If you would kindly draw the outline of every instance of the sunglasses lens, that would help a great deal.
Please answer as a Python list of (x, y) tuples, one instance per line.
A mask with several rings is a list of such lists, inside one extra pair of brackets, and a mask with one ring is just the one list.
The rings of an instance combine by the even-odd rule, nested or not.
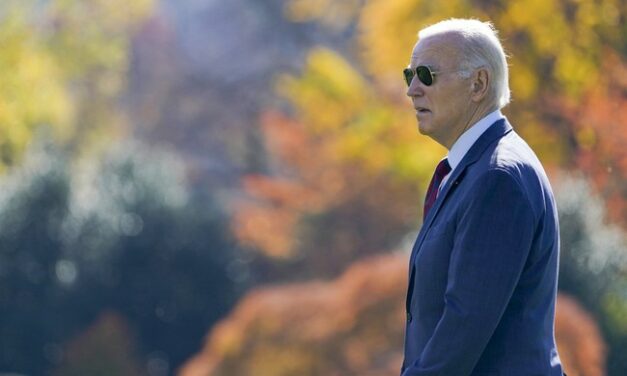
[(424, 85), (429, 86), (433, 83), (433, 77), (431, 72), (429, 68), (425, 66), (418, 66), (416, 69), (417, 74), (419, 79)]
[(413, 79), (416, 74), (419, 80), (426, 86), (431, 86), (433, 83), (433, 75), (428, 66), (418, 66), (415, 70), (408, 68), (403, 70), (404, 77), (407, 85), (410, 86)]
[(410, 86), (414, 76), (414, 71), (408, 68), (407, 68), (403, 70), (403, 74), (408, 87), (409, 86)]

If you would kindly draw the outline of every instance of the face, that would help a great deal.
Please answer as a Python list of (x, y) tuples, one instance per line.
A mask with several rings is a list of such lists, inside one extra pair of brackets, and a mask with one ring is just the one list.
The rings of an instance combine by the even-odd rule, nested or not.
[(450, 35), (440, 35), (421, 40), (414, 47), (410, 63), (410, 69), (424, 64), (436, 73), (430, 86), (425, 85), (415, 76), (408, 89), (407, 94), (412, 100), (421, 133), (428, 136), (449, 149), (469, 125), (472, 115), (472, 108), (470, 84), (471, 79), (460, 77), (458, 52)]

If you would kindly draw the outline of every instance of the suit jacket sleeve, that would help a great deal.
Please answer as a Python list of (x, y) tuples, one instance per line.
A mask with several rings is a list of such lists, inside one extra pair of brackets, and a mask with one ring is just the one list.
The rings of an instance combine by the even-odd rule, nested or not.
[(519, 279), (531, 247), (536, 226), (532, 207), (518, 178), (505, 170), (494, 169), (488, 171), (478, 179), (465, 200), (458, 215), (453, 247), (450, 258), (443, 313), (420, 358), (406, 369), (402, 376), (453, 375), (470, 375), (506, 308)]

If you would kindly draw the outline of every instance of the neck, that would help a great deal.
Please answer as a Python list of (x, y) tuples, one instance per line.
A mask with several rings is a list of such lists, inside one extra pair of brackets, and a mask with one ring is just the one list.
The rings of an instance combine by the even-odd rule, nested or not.
[(479, 104), (474, 109), (470, 115), (467, 121), (463, 123), (463, 125), (458, 128), (459, 130), (456, 135), (449, 140), (444, 146), (449, 150), (459, 138), (463, 134), (480, 120), (492, 112), (497, 110), (499, 108), (495, 105)]

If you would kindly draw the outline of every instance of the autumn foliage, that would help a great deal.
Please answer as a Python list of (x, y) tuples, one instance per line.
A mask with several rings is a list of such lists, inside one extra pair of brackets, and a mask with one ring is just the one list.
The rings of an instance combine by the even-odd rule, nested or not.
[[(326, 284), (327, 288), (342, 290), (348, 275), (358, 280), (362, 266), (349, 267), (354, 260), (395, 248), (419, 228), (424, 191), (436, 163), (447, 152), (430, 140), (418, 134), (400, 71), (406, 66), (419, 28), (449, 17), (473, 17), (493, 22), (508, 54), (513, 101), (503, 112), (537, 153), (554, 181), (557, 171), (576, 172), (589, 180), (607, 207), (609, 220), (627, 227), (627, 147), (627, 102), (627, 66), (624, 56), (626, 4), (618, 1), (527, 0), (506, 2), (455, 0), (442, 5), (418, 0), (385, 0), (336, 2), (325, 0), (288, 0), (284, 15), (295, 22), (313, 22), (347, 36), (346, 49), (320, 45), (310, 50), (301, 71), (278, 75), (275, 90), (283, 100), (281, 108), (267, 109), (260, 117), (260, 130), (266, 144), (266, 171), (242, 177), (241, 195), (234, 206), (232, 227), (239, 241), (280, 267), (265, 272), (275, 282), (331, 277), (349, 268), (336, 282)], [(291, 332), (288, 317), (299, 314), (297, 323), (306, 319), (308, 293), (322, 288), (318, 281), (310, 285), (288, 286), (257, 290), (209, 338), (206, 350), (192, 364), (211, 364), (217, 375), (245, 373), (248, 361), (238, 358), (239, 345), (223, 346), (221, 337), (235, 336), (248, 353), (257, 351), (254, 344), (263, 342), (285, 351), (289, 372), (311, 374), (393, 374), (399, 370), (384, 362), (355, 366), (345, 355), (348, 341), (339, 333), (328, 333), (324, 347), (294, 345), (306, 340)], [(605, 373), (605, 346), (593, 319), (568, 297), (559, 297), (557, 314), (558, 344), (569, 374), (600, 375)], [(258, 323), (252, 310), (272, 310), (270, 296), (280, 296), (287, 324), (263, 333), (255, 332)], [(395, 309), (405, 298), (399, 289), (387, 292), (399, 300), (385, 303), (390, 311), (369, 324), (399, 320), (390, 335), (399, 337), (387, 342), (399, 355), (403, 345), (397, 328), (402, 325), (402, 312)], [(281, 361), (272, 353), (255, 358), (258, 364), (268, 364), (268, 374), (282, 374)], [(364, 350), (369, 359), (392, 359), (390, 347)], [(397, 273), (381, 276), (380, 281), (397, 278), (390, 286), (404, 286), (404, 270), (399, 264)], [(622, 369), (619, 352), (608, 351), (612, 371)], [(258, 336), (249, 343), (232, 333), (254, 333)], [(601, 322), (604, 333), (625, 336)], [(312, 356), (325, 364), (311, 371)], [(600, 305), (595, 316), (610, 309)], [(287, 301), (302, 302), (286, 309)], [(602, 252), (593, 247), (584, 252)], [(616, 298), (622, 308), (625, 298)], [(348, 302), (343, 309), (355, 309)], [(325, 357), (327, 347), (334, 349)]]
[[(75, 375), (168, 373), (197, 348), (198, 338), (251, 286), (255, 287), (208, 336), (205, 348), (180, 371), (184, 375), (397, 375), (403, 343), (406, 255), (380, 255), (392, 249), (405, 249), (419, 228), (424, 190), (437, 162), (447, 151), (418, 132), (401, 74), (420, 28), (448, 17), (473, 17), (494, 22), (508, 54), (513, 101), (503, 112), (532, 147), (550, 172), (575, 171), (592, 184), (596, 192), (570, 190), (587, 201), (597, 192), (607, 206), (609, 219), (627, 228), (627, 64), (626, 60), (627, 2), (618, 0), (452, 0), (444, 2), (417, 0), (302, 0), (213, 2), (164, 0), (4, 0), (0, 4), (0, 174), (9, 178), (2, 187), (0, 267), (1, 330), (0, 370), (30, 374)], [(556, 327), (558, 344), (569, 375), (596, 375), (609, 374), (626, 375), (627, 299), (623, 293), (627, 268), (619, 255), (624, 239), (610, 236), (601, 214), (585, 209), (596, 226), (572, 226), (566, 239), (577, 249), (575, 256), (562, 253), (561, 279), (586, 310), (570, 297), (559, 296)], [(103, 165), (79, 158), (108, 149), (113, 141), (134, 135), (156, 144), (174, 142), (181, 155), (194, 160), (192, 198), (184, 206), (176, 179), (150, 171), (184, 171), (154, 158), (143, 158), (140, 146), (124, 147), (138, 162)], [(27, 163), (39, 139), (50, 140), (68, 152), (68, 168), (42, 175)], [(242, 64), (257, 68), (245, 73), (229, 66), (245, 38), (262, 47), (246, 52)], [(265, 36), (289, 32), (288, 54), (276, 56)], [(218, 46), (198, 30), (238, 30)], [(212, 66), (213, 53), (225, 62), (228, 79), (196, 65)], [(34, 154), (44, 170), (57, 164), (53, 151)], [(251, 21), (245, 29), (233, 21), (243, 4)], [(265, 34), (256, 28), (260, 23), (282, 24)], [(218, 204), (204, 200), (198, 192), (213, 197), (215, 185)], [(220, 17), (221, 28), (199, 27)], [(259, 70), (255, 61), (266, 61), (273, 69)], [(255, 85), (247, 85), (253, 76), (268, 76)], [(248, 149), (247, 136), (263, 145)], [(291, 68), (270, 78), (277, 66)], [(238, 243), (231, 241), (228, 223)]]
[(617, 53), (608, 50), (602, 65), (604, 74), (599, 77), (597, 85), (590, 89), (578, 100), (566, 98), (550, 101), (556, 113), (561, 115), (567, 123), (572, 124), (572, 132), (578, 149), (573, 161), (574, 167), (585, 174), (595, 186), (599, 194), (606, 203), (608, 216), (611, 221), (627, 227), (627, 185), (624, 180), (627, 175), (627, 131), (624, 127), (627, 123), (627, 65)]
[(606, 347), (596, 322), (577, 302), (573, 297), (563, 294), (558, 297), (556, 312), (555, 330), (560, 356), (568, 375), (583, 376), (600, 376), (605, 375), (605, 365)]
[[(417, 181), (413, 184), (399, 177), (402, 172), (382, 166), (380, 158), (392, 144), (370, 153), (354, 153), (345, 142), (347, 138), (355, 138), (348, 129), (317, 133), (277, 112), (268, 112), (262, 119), (262, 126), (273, 154), (273, 161), (277, 174), (272, 176), (259, 174), (243, 176), (242, 186), (247, 196), (236, 203), (232, 222), (234, 231), (241, 242), (261, 251), (272, 259), (302, 259), (307, 267), (293, 273), (308, 273), (313, 276), (337, 274), (358, 257), (396, 246), (398, 241), (409, 229), (417, 215), (418, 205), (407, 205), (407, 201), (390, 199), (396, 197), (415, 197), (414, 203), (419, 202)], [(380, 131), (382, 136), (404, 138), (389, 129)]]
[[(63, 357), (63, 361), (52, 374), (58, 376), (105, 375), (142, 375), (141, 368), (131, 328), (123, 316), (111, 311), (102, 313), (91, 326), (68, 342), (63, 355), (60, 349), (56, 349), (59, 357)], [(54, 356), (55, 349), (49, 347), (48, 351)]]
[(270, 375), (275, 376), (299, 374), (306, 375), (376, 375), (393, 374), (400, 369), (404, 313), (403, 303), (406, 278), (406, 258), (398, 255), (376, 256), (368, 261), (355, 264), (337, 279), (330, 282), (317, 281), (298, 284), (261, 288), (250, 293), (240, 302), (228, 319), (217, 325), (208, 338), (205, 349), (188, 363), (179, 373), (183, 376), (220, 375)]
[[(503, 110), (516, 129), (531, 145), (549, 170), (566, 169), (582, 171), (592, 180), (609, 207), (611, 220), (625, 223), (627, 195), (624, 184), (626, 152), (623, 146), (627, 132), (621, 126), (625, 121), (625, 62), (620, 50), (621, 17), (625, 14), (624, 5), (608, 0), (597, 3), (553, 0), (544, 2), (520, 1), (500, 4), (457, 0), (435, 8), (419, 0), (344, 2), (340, 5), (325, 0), (292, 0), (286, 2), (286, 16), (297, 22), (317, 22), (327, 27), (348, 32), (350, 48), (341, 51), (318, 45), (310, 51), (301, 72), (278, 75), (275, 89), (290, 110), (267, 109), (260, 117), (261, 133), (266, 143), (268, 169), (263, 173), (242, 177), (243, 198), (235, 205), (233, 229), (241, 242), (272, 258), (283, 259), (307, 258), (315, 254), (344, 254), (358, 256), (397, 246), (390, 239), (417, 227), (423, 192), (435, 165), (446, 151), (430, 140), (418, 134), (400, 72), (407, 63), (418, 29), (447, 17), (474, 17), (491, 20), (499, 31), (509, 58), (513, 102)], [(375, 233), (387, 233), (388, 237), (372, 239)], [(329, 236), (340, 237), (325, 243)]]
[[(405, 292), (407, 276), (407, 257), (403, 254), (390, 254), (373, 257), (354, 264), (337, 279), (326, 282), (319, 281), (261, 288), (252, 291), (240, 301), (230, 316), (217, 325), (207, 338), (205, 347), (180, 370), (179, 376), (257, 375), (261, 376), (316, 375), (397, 375), (402, 361)], [(573, 298), (559, 295), (556, 312), (556, 339), (564, 367), (569, 375), (601, 376), (605, 374), (605, 345), (595, 321)]]

